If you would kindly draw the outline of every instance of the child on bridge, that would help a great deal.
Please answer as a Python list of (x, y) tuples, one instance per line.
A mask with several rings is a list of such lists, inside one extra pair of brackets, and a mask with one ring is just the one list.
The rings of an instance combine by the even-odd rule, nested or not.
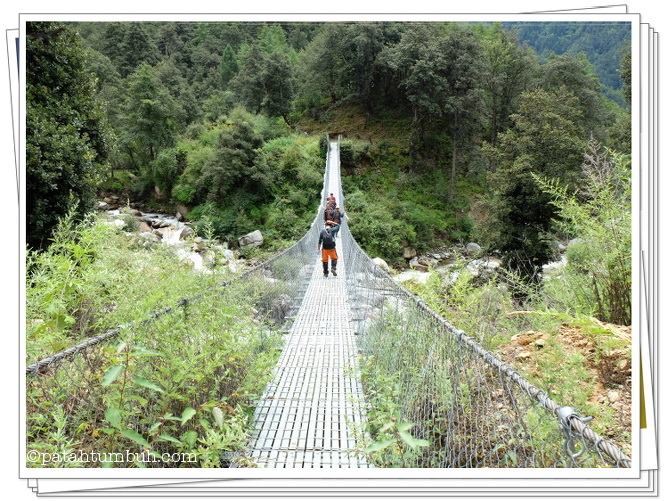
[(320, 233), (318, 245), (318, 251), (322, 253), (323, 272), (324, 277), (328, 277), (329, 271), (329, 262), (331, 259), (331, 269), (333, 276), (337, 276), (337, 272), (336, 270), (338, 257), (336, 251), (336, 245), (334, 237), (332, 233), (332, 223), (329, 221), (325, 224), (325, 228)]

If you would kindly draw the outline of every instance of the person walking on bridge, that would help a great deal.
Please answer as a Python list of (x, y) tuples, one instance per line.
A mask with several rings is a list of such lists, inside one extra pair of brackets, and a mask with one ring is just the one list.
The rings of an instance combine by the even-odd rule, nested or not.
[(334, 238), (336, 239), (341, 226), (342, 220), (344, 215), (339, 206), (335, 206), (326, 216), (326, 220), (332, 222), (332, 233)]
[(331, 259), (331, 270), (333, 276), (337, 276), (337, 261), (338, 257), (336, 251), (336, 245), (334, 237), (332, 234), (332, 226), (331, 222), (327, 222), (324, 229), (320, 233), (318, 245), (318, 251), (321, 252), (321, 256), (322, 260), (324, 277), (328, 277), (329, 273), (329, 262)]

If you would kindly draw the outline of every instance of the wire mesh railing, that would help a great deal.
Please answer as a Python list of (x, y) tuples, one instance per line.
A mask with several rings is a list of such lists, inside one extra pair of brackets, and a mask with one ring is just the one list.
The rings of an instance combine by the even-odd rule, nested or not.
[(364, 392), (370, 396), (368, 414), (371, 421), (389, 407), (399, 408), (399, 416), (385, 416), (412, 424), (410, 431), (415, 438), (426, 441), (426, 446), (408, 450), (399, 456), (376, 454), (381, 466), (424, 467), (595, 467), (605, 466), (630, 467), (630, 459), (618, 446), (595, 433), (587, 423), (592, 418), (582, 418), (573, 408), (560, 406), (543, 391), (531, 384), (509, 365), (504, 363), (473, 339), (426, 306), (424, 301), (401, 286), (386, 272), (376, 265), (357, 243), (344, 220), (342, 228), (347, 294), (360, 350)]
[[(94, 428), (105, 425), (104, 411), (107, 397), (103, 382), (105, 371), (118, 356), (117, 344), (133, 343), (140, 337), (142, 350), (158, 353), (173, 350), (168, 356), (177, 356), (184, 344), (220, 342), (218, 333), (197, 332), (197, 326), (192, 324), (207, 308), (216, 311), (227, 303), (243, 304), (251, 317), (275, 330), (286, 331), (299, 308), (313, 270), (313, 257), (322, 223), (329, 165), (327, 161), (319, 207), (310, 227), (299, 241), (264, 262), (213, 288), (180, 300), (175, 304), (152, 312), (142, 321), (124, 324), (84, 340), (67, 349), (44, 358), (26, 367), (26, 384), (27, 434), (29, 444), (47, 445), (54, 440), (54, 432), (61, 437), (81, 436), (81, 429), (69, 429), (87, 422)], [(261, 356), (264, 348), (260, 346), (251, 349), (252, 357)], [(249, 358), (243, 363), (253, 365), (255, 358)], [(61, 427), (55, 427), (53, 420), (61, 420)], [(212, 373), (212, 381), (220, 378)], [(192, 331), (184, 330), (183, 326), (189, 326)]]
[[(411, 436), (428, 444), (394, 457), (376, 456), (377, 466), (428, 467), (569, 467), (630, 466), (630, 460), (614, 443), (597, 435), (573, 408), (561, 406), (463, 332), (448, 323), (376, 265), (354, 240), (345, 217), (341, 229), (348, 303), (360, 353), (362, 381), (367, 399), (367, 414), (372, 422), (378, 407), (389, 403), (400, 411), (400, 420), (411, 423)], [(131, 338), (140, 331), (147, 351), (173, 346), (175, 356), (188, 347), (198, 353), (196, 343), (223, 342), (216, 333), (200, 333), (196, 340), (185, 321), (182, 328), (165, 328), (213, 295), (221, 306), (227, 301), (243, 302), (263, 321), (285, 331), (300, 305), (312, 273), (313, 257), (322, 223), (325, 199), (329, 192), (330, 151), (329, 146), (319, 209), (307, 233), (292, 246), (219, 287), (179, 301), (176, 305), (158, 310), (142, 322), (123, 325), (82, 342), (27, 367), (26, 395), (28, 442), (48, 442), (54, 434), (53, 413), (57, 409), (62, 418), (55, 432), (61, 437), (81, 434), (81, 430), (67, 429), (77, 423), (104, 422), (105, 394), (101, 386), (105, 370), (118, 354), (110, 340)], [(267, 346), (259, 345), (250, 350), (253, 355), (238, 370), (245, 370)], [(338, 182), (333, 188), (343, 209), (344, 195)], [(207, 385), (200, 391), (213, 391)]]

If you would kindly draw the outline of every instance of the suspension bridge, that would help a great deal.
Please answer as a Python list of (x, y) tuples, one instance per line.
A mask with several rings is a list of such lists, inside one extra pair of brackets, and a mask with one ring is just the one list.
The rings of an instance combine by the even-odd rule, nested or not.
[[(360, 361), (368, 365), (388, 390), (399, 420), (409, 424), (411, 437), (422, 440), (429, 445), (417, 448), (406, 447), (398, 467), (598, 467), (602, 466), (631, 467), (630, 458), (613, 442), (597, 434), (575, 408), (557, 403), (544, 391), (531, 384), (514, 369), (426, 306), (423, 300), (401, 287), (362, 250), (348, 229), (345, 217), (337, 244), (339, 277), (323, 277), (317, 246), (327, 194), (333, 193), (343, 209), (345, 200), (340, 181), (339, 137), (329, 140), (320, 206), (310, 228), (297, 243), (243, 274), (234, 282), (256, 285), (265, 295), (266, 310), (279, 312), (275, 315), (284, 332), (283, 348), (271, 380), (255, 407), (252, 432), (246, 453), (257, 466), (273, 468), (369, 468), (377, 466), (365, 449), (371, 441), (365, 419), (374, 402), (365, 396), (366, 387), (360, 376)], [(28, 384), (53, 373), (53, 368), (84, 356), (94, 347), (107, 342), (118, 334), (122, 326), (89, 339), (27, 367)], [(144, 323), (168, 314), (198, 299), (205, 292), (153, 313)]]

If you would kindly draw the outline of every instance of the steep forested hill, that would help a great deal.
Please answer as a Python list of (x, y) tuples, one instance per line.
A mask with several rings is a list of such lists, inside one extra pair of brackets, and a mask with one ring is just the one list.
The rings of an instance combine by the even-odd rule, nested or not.
[[(592, 64), (602, 84), (612, 90), (621, 90), (622, 82), (619, 72), (619, 65), (623, 52), (630, 42), (631, 32), (630, 23), (603, 23), (565, 22), (546, 23), (526, 22), (514, 22), (504, 23), (505, 27), (515, 30), (519, 40), (534, 48), (541, 57), (545, 58), (551, 53), (562, 54), (566, 53), (571, 54), (584, 53)], [(619, 93), (611, 92), (611, 96), (619, 96)]]

